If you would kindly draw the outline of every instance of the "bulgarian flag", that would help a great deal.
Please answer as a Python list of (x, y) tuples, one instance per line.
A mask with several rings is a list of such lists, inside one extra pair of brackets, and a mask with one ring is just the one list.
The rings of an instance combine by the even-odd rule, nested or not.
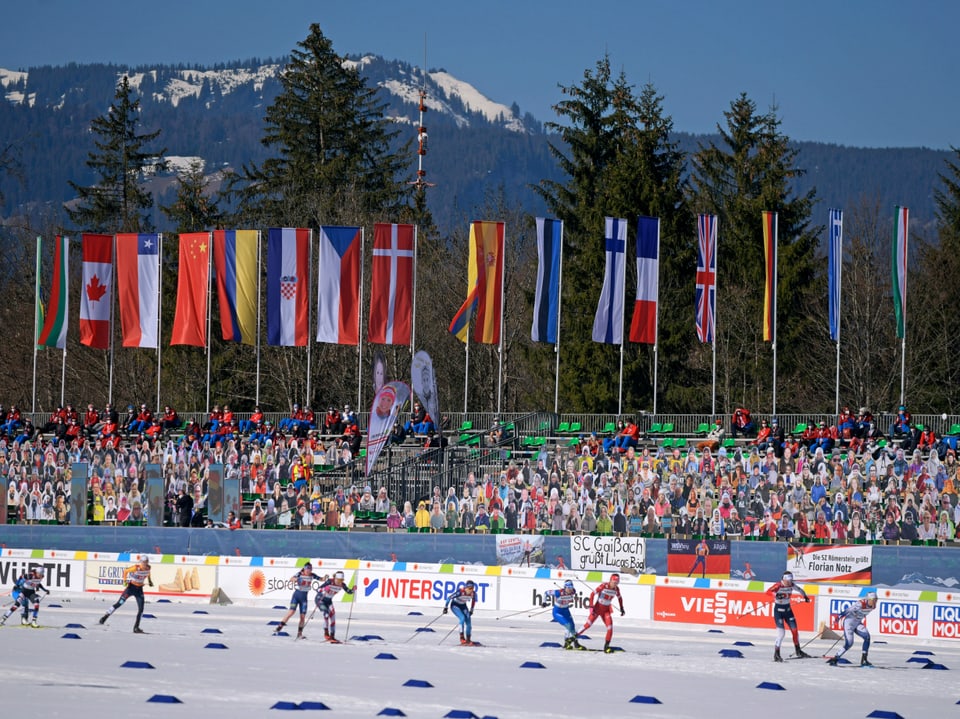
[(69, 299), (68, 290), (68, 278), (69, 238), (64, 236), (57, 236), (54, 251), (54, 260), (50, 294), (44, 312), (44, 322), (37, 339), (37, 345), (41, 347), (53, 347), (65, 349), (68, 324)]
[(892, 278), (894, 305), (897, 338), (905, 338), (905, 317), (907, 277), (908, 208), (897, 205), (895, 216), (892, 255)]

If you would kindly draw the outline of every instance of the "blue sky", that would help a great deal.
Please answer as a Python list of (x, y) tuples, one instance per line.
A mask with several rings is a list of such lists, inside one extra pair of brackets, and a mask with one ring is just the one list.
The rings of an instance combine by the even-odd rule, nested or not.
[(763, 111), (776, 102), (785, 133), (792, 138), (866, 147), (960, 147), (960, 101), (956, 29), (960, 23), (960, 3), (950, 0), (808, 0), (788, 3), (753, 0), (486, 0), (482, 2), (404, 3), (384, 1), (275, 0), (268, 3), (249, 0), (167, 0), (151, 3), (110, 0), (20, 0), (3, 9), (0, 27), (0, 67), (15, 69), (68, 63), (107, 62), (133, 65), (178, 62), (208, 64), (248, 58), (286, 56), (316, 21), (339, 53), (370, 53), (423, 65), (425, 40), (428, 69), (443, 68), (500, 103), (514, 103), (543, 121), (556, 119), (550, 107), (561, 99), (560, 86), (576, 85), (605, 53), (637, 88), (649, 81), (657, 87), (678, 131), (713, 132), (732, 100), (744, 91)]

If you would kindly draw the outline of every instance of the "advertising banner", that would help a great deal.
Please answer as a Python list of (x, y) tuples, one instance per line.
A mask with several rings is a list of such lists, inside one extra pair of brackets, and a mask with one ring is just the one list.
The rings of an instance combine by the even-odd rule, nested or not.
[(427, 608), (431, 610), (439, 611), (454, 592), (468, 579), (472, 579), (476, 584), (477, 609), (497, 609), (497, 585), (500, 578), (484, 574), (472, 576), (446, 574), (401, 572), (361, 571), (357, 592), (357, 601), (362, 603)]
[(22, 575), (39, 566), (44, 569), (43, 585), (52, 591), (82, 592), (84, 587), (84, 562), (70, 559), (32, 558), (28, 554), (20, 557), (4, 555), (0, 560), (0, 594), (9, 592), (12, 588), (14, 582)]
[[(216, 586), (218, 566), (201, 563), (193, 564), (152, 562), (151, 575), (154, 587), (144, 586), (144, 595), (165, 596), (172, 598), (209, 598)], [(126, 585), (123, 576), (124, 570), (136, 563), (136, 558), (125, 561), (86, 561), (85, 584), (85, 591), (101, 593), (121, 593)], [(201, 561), (206, 558), (198, 557)]]
[(868, 545), (788, 545), (787, 554), (787, 567), (794, 575), (796, 582), (824, 582), (858, 584), (866, 585), (872, 583), (872, 546)]
[(543, 535), (496, 535), (496, 548), (498, 564), (503, 565), (531, 566), (531, 562), (540, 565), (545, 564), (544, 539)]
[(629, 571), (633, 574), (643, 572), (645, 565), (645, 539), (638, 537), (595, 536), (585, 535), (572, 535), (570, 539), (571, 545), (571, 568), (578, 570), (615, 571)]
[(730, 575), (730, 542), (726, 540), (704, 539), (674, 539), (668, 541), (667, 567), (669, 576), (673, 576), (718, 579), (728, 579)]
[[(609, 573), (592, 573), (588, 575), (568, 572), (558, 572), (557, 576), (537, 578), (529, 577), (501, 577), (499, 587), (499, 610), (504, 611), (521, 611), (529, 608), (532, 614), (541, 612), (545, 621), (552, 619), (549, 609), (544, 611), (541, 605), (544, 601), (552, 607), (552, 599), (547, 593), (552, 590), (561, 588), (565, 579), (573, 579), (577, 594), (574, 605), (571, 609), (573, 615), (579, 621), (585, 620), (589, 613), (588, 598), (597, 585), (609, 578)], [(653, 586), (637, 584), (638, 580), (627, 574), (621, 574), (620, 591), (623, 598), (626, 617), (633, 619), (649, 619), (651, 615)], [(615, 616), (619, 617), (619, 607), (614, 601)]]
[[(294, 590), (292, 579), (299, 571), (296, 560), (290, 560), (290, 564), (286, 566), (278, 564), (271, 566), (220, 566), (218, 573), (219, 588), (233, 601), (269, 601), (275, 604), (288, 604)], [(317, 562), (313, 562), (316, 578), (313, 584), (314, 591), (323, 583), (324, 577), (333, 573), (337, 569), (326, 561), (321, 568)], [(352, 570), (344, 570), (346, 586), (351, 586), (357, 581), (357, 573)], [(343, 602), (352, 599), (346, 593), (341, 592), (336, 595), (334, 602)], [(310, 602), (314, 599), (311, 593)]]
[[(654, 598), (653, 618), (657, 621), (758, 628), (774, 628), (773, 607), (770, 596), (762, 592), (726, 591), (658, 586), (655, 591)], [(812, 632), (814, 625), (815, 603), (794, 602), (793, 607), (799, 630)]]

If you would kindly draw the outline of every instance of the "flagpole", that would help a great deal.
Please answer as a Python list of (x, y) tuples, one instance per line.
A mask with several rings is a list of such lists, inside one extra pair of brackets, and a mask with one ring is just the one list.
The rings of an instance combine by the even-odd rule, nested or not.
[(468, 324), (465, 343), (465, 362), (464, 385), (464, 414), (467, 414), (468, 404), (468, 393), (469, 371), (469, 349), (470, 341), (469, 322)]
[(555, 386), (554, 413), (558, 414), (559, 380), (560, 348), (560, 338), (561, 334), (560, 325), (562, 302), (562, 278), (563, 256), (563, 238), (564, 226), (561, 220), (560, 229), (560, 249), (558, 275), (557, 318), (555, 352)]
[(500, 288), (501, 292), (500, 301), (499, 334), (498, 357), (498, 379), (497, 402), (497, 414), (501, 414), (502, 387), (503, 381), (503, 353), (505, 329), (504, 326), (504, 316), (503, 311), (506, 281), (506, 276), (505, 272), (506, 268), (505, 258), (506, 254), (506, 233), (504, 228), (504, 235), (500, 258), (501, 266), (501, 277)]
[(114, 368), (114, 361), (115, 357), (114, 352), (115, 347), (114, 336), (114, 304), (113, 300), (114, 290), (114, 276), (117, 240), (116, 234), (113, 235), (112, 257), (110, 271), (110, 296), (111, 298), (109, 330), (110, 335), (108, 381), (108, 402), (112, 403), (112, 392)]
[[(626, 264), (626, 242), (625, 240), (622, 265), (623, 265), (621, 287), (622, 291), (621, 302), (620, 352), (619, 379), (618, 408), (618, 415), (622, 415), (623, 376), (624, 350), (625, 345), (624, 336), (624, 323), (626, 295), (625, 290)], [(616, 253), (614, 253), (614, 258), (616, 257)]]
[(657, 298), (655, 309), (655, 330), (654, 334), (655, 340), (653, 348), (654, 359), (653, 378), (653, 405), (652, 407), (654, 418), (657, 414), (658, 373), (658, 351), (659, 309), (659, 275), (660, 253), (660, 234), (661, 222), (658, 216), (657, 221)]
[(713, 249), (713, 253), (716, 269), (714, 273), (713, 331), (712, 354), (712, 395), (711, 416), (716, 417), (716, 346), (718, 335), (718, 302), (717, 302), (719, 291), (719, 263), (717, 257), (719, 241), (719, 235), (718, 231), (719, 223), (719, 217), (715, 216), (716, 239)]
[(211, 347), (212, 343), (211, 330), (212, 300), (212, 250), (213, 236), (212, 232), (208, 232), (208, 241), (207, 245), (208, 251), (208, 284), (206, 328), (206, 352), (207, 356), (205, 413), (209, 415), (210, 409), (210, 389), (211, 367)]
[[(418, 235), (419, 225), (414, 225), (413, 272), (412, 303), (411, 337), (410, 342), (410, 365), (411, 387), (412, 385), (412, 359), (415, 352), (416, 342), (415, 344), (416, 332), (417, 286)], [(439, 417), (436, 422), (439, 427)]]
[[(311, 392), (312, 390), (311, 364), (312, 354), (311, 350), (313, 344), (310, 340), (310, 329), (312, 325), (313, 314), (312, 309), (312, 299), (309, 295), (312, 290), (312, 279), (308, 284), (308, 323), (306, 361), (307, 362), (306, 393), (305, 403), (309, 406), (313, 405)], [(310, 273), (313, 274), (312, 262), (313, 254), (313, 231), (311, 227), (309, 231), (308, 258), (308, 265)], [(319, 295), (319, 286), (318, 288), (318, 297)]]
[(773, 213), (773, 284), (771, 296), (772, 312), (772, 345), (773, 361), (772, 412), (775, 417), (776, 413), (777, 373), (777, 301), (778, 279), (778, 213)]
[(256, 371), (255, 406), (259, 406), (260, 402), (261, 353), (261, 278), (262, 274), (261, 270), (262, 266), (262, 231), (257, 230), (257, 322), (256, 345)]
[(32, 394), (31, 414), (35, 414), (36, 410), (37, 361), (37, 342), (39, 335), (40, 328), (39, 324), (40, 290), (41, 248), (42, 241), (41, 237), (37, 235), (36, 246), (35, 292), (35, 315), (33, 339), (33, 371)]
[(358, 291), (359, 302), (357, 316), (358, 314), (358, 369), (357, 398), (356, 405), (358, 409), (362, 406), (362, 310), (364, 298), (363, 293), (364, 258), (365, 244), (365, 227), (360, 227), (360, 241), (361, 239), (360, 254), (359, 288)]
[(159, 412), (161, 397), (161, 343), (160, 338), (162, 335), (160, 322), (162, 317), (162, 273), (163, 233), (158, 233), (158, 272), (157, 293), (158, 297), (157, 302), (157, 351), (156, 355), (157, 369), (157, 402), (156, 407)]
[(836, 332), (837, 336), (836, 345), (836, 370), (835, 393), (835, 414), (839, 415), (840, 371), (841, 349), (840, 341), (841, 311), (842, 303), (839, 301), (842, 296), (842, 224), (839, 245), (836, 255), (834, 271), (836, 275), (837, 289), (836, 295), (837, 305), (837, 323)]
[(62, 351), (62, 359), (61, 382), (61, 387), (60, 404), (61, 406), (65, 405), (65, 387), (66, 365), (66, 361), (67, 351), (65, 346)]

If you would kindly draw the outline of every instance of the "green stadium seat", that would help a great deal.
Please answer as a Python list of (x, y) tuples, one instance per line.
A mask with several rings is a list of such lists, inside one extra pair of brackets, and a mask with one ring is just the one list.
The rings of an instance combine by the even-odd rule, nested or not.
[(925, 428), (926, 427), (922, 424), (916, 424), (916, 429), (920, 431), (923, 431)]
[(792, 434), (799, 435), (806, 431), (807, 427), (807, 423), (798, 423), (794, 429)]
[(674, 427), (674, 423), (663, 423), (662, 430), (664, 434), (671, 433), (675, 431)]
[(473, 422), (468, 420), (464, 420), (459, 428), (459, 432), (464, 432), (469, 431), (473, 429)]
[(951, 425), (951, 427), (948, 433), (948, 434), (953, 435), (960, 435), (960, 424), (956, 423)]
[(710, 429), (709, 423), (699, 423), (697, 430), (697, 434), (701, 434), (705, 435), (709, 433)]
[(675, 445), (675, 440), (672, 438), (665, 438), (663, 441), (662, 446), (665, 448), (671, 448)]
[(604, 427), (602, 431), (604, 434), (611, 433), (616, 433), (616, 426), (615, 422), (607, 422)]
[(556, 431), (559, 435), (560, 434), (566, 433), (570, 431), (569, 422), (562, 422), (557, 426)]
[(649, 431), (648, 429), (648, 434), (657, 434), (662, 432), (662, 423), (655, 423), (651, 425)]
[[(582, 431), (582, 424), (579, 422), (572, 422), (570, 425), (570, 431), (573, 432), (577, 432), (577, 433)], [(957, 433), (960, 434), (960, 425), (955, 425), (958, 429)]]
[(727, 448), (731, 448), (736, 446), (736, 440), (732, 438), (726, 438), (723, 443), (723, 447)]
[(572, 447), (579, 443), (579, 437), (571, 437), (568, 442), (567, 445), (568, 447)]
[(674, 441), (674, 447), (679, 448), (683, 448), (687, 446), (687, 439), (682, 437), (678, 438)]

